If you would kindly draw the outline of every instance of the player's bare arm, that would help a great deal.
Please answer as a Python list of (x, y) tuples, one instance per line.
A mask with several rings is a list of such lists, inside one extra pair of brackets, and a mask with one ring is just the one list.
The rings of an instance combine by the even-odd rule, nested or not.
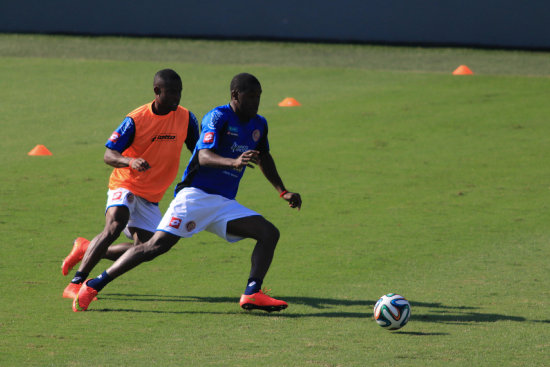
[(123, 156), (121, 153), (115, 150), (107, 148), (104, 155), (104, 162), (109, 165), (113, 167), (118, 168), (129, 167), (135, 170), (140, 172), (148, 170), (150, 167), (149, 163), (143, 158), (132, 158)]
[(208, 166), (213, 167), (224, 168), (241, 169), (246, 166), (253, 167), (251, 164), (257, 164), (258, 162), (259, 151), (253, 150), (249, 150), (244, 152), (238, 157), (234, 159), (221, 156), (209, 149), (201, 149), (198, 156), (199, 158), (199, 164), (202, 166)]
[(269, 152), (263, 152), (259, 157), (257, 161), (259, 166), (261, 170), (264, 175), (280, 194), (282, 198), (288, 202), (290, 207), (300, 209), (302, 204), (302, 202), (300, 194), (292, 192), (286, 190), (281, 178), (277, 171), (276, 166), (274, 160), (272, 156)]

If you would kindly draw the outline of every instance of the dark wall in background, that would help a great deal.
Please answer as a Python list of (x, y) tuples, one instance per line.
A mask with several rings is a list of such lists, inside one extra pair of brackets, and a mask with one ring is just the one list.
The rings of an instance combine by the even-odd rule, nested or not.
[(513, 48), (550, 49), (550, 0), (545, 0), (386, 0), (298, 1), (280, 0), (276, 1), (166, 0), (137, 1), (123, 0), (50, 0), (25, 0), (17, 1), (0, 0), (0, 33), (51, 33), (105, 35), (122, 35), (250, 39), (272, 39), (404, 44), (496, 47)]

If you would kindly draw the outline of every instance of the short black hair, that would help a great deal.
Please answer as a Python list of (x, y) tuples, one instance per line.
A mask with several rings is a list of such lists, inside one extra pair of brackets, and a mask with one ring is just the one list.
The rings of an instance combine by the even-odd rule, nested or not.
[(247, 73), (241, 73), (234, 76), (230, 84), (230, 90), (231, 92), (235, 90), (239, 92), (244, 92), (257, 87), (261, 89), (261, 85), (257, 78), (251, 74)]
[(154, 85), (161, 82), (169, 83), (173, 82), (177, 82), (181, 83), (181, 79), (179, 75), (174, 70), (170, 69), (162, 69), (155, 74), (154, 81)]

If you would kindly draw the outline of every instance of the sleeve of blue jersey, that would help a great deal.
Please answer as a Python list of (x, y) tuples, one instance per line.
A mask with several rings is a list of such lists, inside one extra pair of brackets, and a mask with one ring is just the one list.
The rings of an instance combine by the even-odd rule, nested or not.
[(197, 149), (211, 149), (215, 147), (218, 139), (219, 130), (223, 128), (223, 113), (216, 109), (214, 109), (206, 114), (202, 119), (201, 128), (201, 132), (199, 140), (197, 142)]
[(126, 150), (133, 140), (135, 132), (135, 123), (131, 117), (126, 117), (116, 130), (112, 134), (110, 138), (106, 142), (105, 146), (110, 149), (115, 150), (121, 153)]
[(265, 127), (264, 134), (262, 134), (261, 138), (256, 149), (262, 152), (269, 152), (270, 148), (269, 149), (268, 134), (268, 129), (267, 120), (262, 116), (258, 116), (262, 119), (261, 120)]
[(190, 111), (189, 112), (189, 117), (188, 130), (186, 140), (185, 142), (187, 147), (189, 151), (193, 152), (194, 149), (197, 142), (199, 138), (199, 124), (197, 119), (195, 115)]

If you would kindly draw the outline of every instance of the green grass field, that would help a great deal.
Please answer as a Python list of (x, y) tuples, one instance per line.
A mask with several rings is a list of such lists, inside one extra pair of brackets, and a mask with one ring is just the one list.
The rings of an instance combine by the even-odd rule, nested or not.
[[(0, 128), (1, 134), (0, 245), (0, 366), (548, 366), (550, 292), (548, 287), (550, 247), (550, 173), (545, 163), (550, 156), (550, 53), (536, 52), (403, 48), (346, 45), (12, 35), (0, 35)], [(274, 296), (290, 302), (289, 308), (280, 313), (243, 312), (237, 305), (247, 279), (252, 240), (229, 244), (206, 232), (179, 242), (171, 252), (129, 272), (106, 287), (87, 312), (73, 314), (70, 301), (60, 296), (70, 278), (61, 276), (60, 265), (76, 236), (92, 237), (102, 229), (109, 168), (103, 162), (104, 143), (129, 110), (153, 99), (152, 78), (157, 69), (172, 67), (184, 78), (183, 104), (201, 118), (211, 108), (228, 102), (230, 77), (241, 71), (251, 72), (260, 79), (264, 91), (259, 112), (269, 120), (271, 150), (287, 188), (301, 193), (304, 201), (302, 211), (291, 211), (257, 169), (247, 171), (237, 199), (275, 223), (283, 234), (265, 284)], [(406, 327), (393, 333), (382, 329), (371, 319), (375, 300), (387, 292), (401, 293), (411, 302), (412, 318)], [(33, 158), (26, 154), (37, 144), (46, 144), (54, 156)], [(467, 64), (476, 74), (464, 77), (450, 75), (459, 64)], [(302, 103), (302, 107), (282, 108), (276, 104), (290, 95)], [(105, 259), (93, 270), (94, 277), (111, 264)], [(163, 211), (171, 200), (171, 188), (160, 205)], [(184, 151), (179, 172), (183, 172), (190, 152)]]

